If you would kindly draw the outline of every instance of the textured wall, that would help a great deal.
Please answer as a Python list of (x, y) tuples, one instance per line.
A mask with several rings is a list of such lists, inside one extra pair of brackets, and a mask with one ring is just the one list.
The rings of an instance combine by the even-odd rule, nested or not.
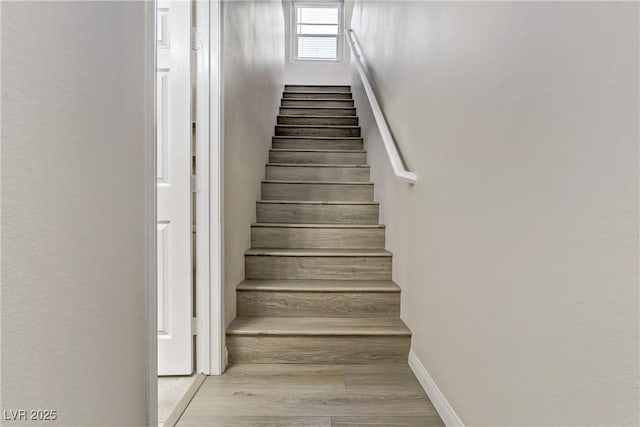
[(413, 348), (466, 425), (497, 425), (638, 425), (638, 93), (639, 3), (535, 2), (463, 3), (358, 1), (351, 22), (363, 46), (387, 118), (410, 167), (417, 172), (420, 181), (413, 188), (394, 179), (361, 88), (357, 92), (357, 103), (365, 134), (383, 222), (387, 224), (388, 248), (394, 252), (394, 278), (402, 288), (402, 316), (414, 333)]
[(224, 3), (224, 109), (225, 193), (224, 197), (225, 267), (225, 314), (227, 325), (235, 316), (235, 287), (244, 277), (244, 251), (250, 247), (250, 224), (255, 221), (256, 211), (255, 203), (260, 197), (260, 181), (264, 179), (265, 169), (284, 82), (284, 24), (281, 0), (259, 1), (228, 1)]
[[(57, 409), (57, 421), (37, 424), (72, 426), (141, 426), (145, 421), (144, 179), (145, 167), (145, 75), (145, 6), (143, 2), (2, 2), (2, 410)], [(4, 420), (3, 425), (31, 425), (26, 420), (13, 423)]]

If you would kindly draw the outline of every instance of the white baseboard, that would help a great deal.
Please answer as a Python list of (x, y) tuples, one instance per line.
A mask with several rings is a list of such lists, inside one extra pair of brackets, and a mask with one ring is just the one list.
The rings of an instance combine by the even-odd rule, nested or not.
[(464, 427), (464, 425), (439, 388), (413, 350), (411, 348), (408, 358), (408, 363), (416, 377), (428, 396), (444, 423), (448, 427)]

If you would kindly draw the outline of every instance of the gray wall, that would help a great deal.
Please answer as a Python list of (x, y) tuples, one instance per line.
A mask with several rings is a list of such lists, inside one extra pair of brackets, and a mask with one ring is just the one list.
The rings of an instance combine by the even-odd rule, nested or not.
[(224, 6), (224, 44), (223, 48), (224, 80), (224, 119), (225, 183), (224, 187), (225, 277), (225, 316), (227, 324), (235, 317), (235, 287), (244, 277), (244, 253), (250, 246), (250, 227), (256, 216), (256, 200), (260, 199), (260, 181), (265, 177), (265, 169), (284, 82), (284, 22), (281, 0), (260, 1), (225, 1)]
[[(145, 76), (152, 76), (153, 66), (145, 70), (145, 2), (2, 2), (2, 410), (57, 409), (57, 421), (44, 424), (70, 426), (141, 426), (145, 421), (145, 365), (144, 220), (145, 144), (152, 121), (145, 122)], [(13, 423), (5, 421), (3, 425), (31, 425), (24, 421)]]
[(388, 248), (394, 252), (394, 278), (402, 288), (402, 317), (413, 332), (413, 349), (466, 425), (638, 425), (638, 102), (639, 3), (542, 2), (452, 3), (358, 1), (351, 22), (363, 46), (385, 113), (410, 168), (416, 171), (420, 180), (413, 188), (394, 179), (361, 88), (357, 88), (357, 104), (364, 129), (383, 222), (387, 224)]

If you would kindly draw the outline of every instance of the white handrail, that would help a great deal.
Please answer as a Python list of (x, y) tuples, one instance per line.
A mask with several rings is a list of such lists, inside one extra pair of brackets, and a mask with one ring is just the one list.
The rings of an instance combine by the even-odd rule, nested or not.
[(418, 178), (415, 173), (407, 170), (398, 151), (398, 149), (387, 122), (373, 90), (373, 87), (369, 81), (365, 67), (361, 59), (363, 56), (354, 32), (350, 29), (346, 29), (345, 33), (352, 55), (360, 76), (382, 138), (387, 153), (393, 170), (397, 178), (408, 183), (415, 184)]

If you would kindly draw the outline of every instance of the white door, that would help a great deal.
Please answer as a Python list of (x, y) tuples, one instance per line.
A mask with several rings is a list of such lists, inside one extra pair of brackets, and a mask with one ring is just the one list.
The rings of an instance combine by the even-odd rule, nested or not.
[(182, 0), (162, 1), (158, 1), (157, 37), (157, 204), (158, 226), (157, 230), (158, 286), (158, 374), (163, 375), (192, 374), (192, 332), (191, 328), (192, 308), (191, 198), (191, 131), (190, 110), (191, 106), (190, 57), (190, 2)]

